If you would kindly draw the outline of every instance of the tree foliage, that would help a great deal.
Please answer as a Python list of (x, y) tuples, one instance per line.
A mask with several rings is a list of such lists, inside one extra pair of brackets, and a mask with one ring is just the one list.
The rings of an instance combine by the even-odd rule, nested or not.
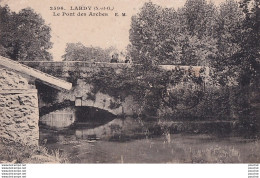
[(223, 85), (243, 84), (257, 83), (257, 72), (259, 68), (259, 18), (259, 2), (256, 0), (242, 0), (240, 4), (232, 0), (228, 0), (217, 7), (213, 4), (209, 3), (205, 0), (187, 0), (184, 6), (176, 11), (171, 8), (163, 8), (151, 2), (144, 4), (139, 13), (132, 18), (130, 33), (130, 40), (131, 44), (128, 49), (136, 63), (170, 64), (197, 65), (209, 66), (216, 69), (214, 77), (216, 83)]
[(68, 43), (66, 49), (65, 48), (65, 53), (62, 57), (64, 61), (76, 61), (103, 62), (110, 62), (111, 55), (110, 57), (110, 55), (115, 49), (112, 47), (105, 49), (103, 49), (99, 47), (92, 47), (94, 46), (87, 47), (85, 46), (81, 43)]
[(216, 52), (216, 39), (211, 37), (216, 33), (214, 32), (215, 26), (215, 18), (216, 10), (214, 5), (202, 0), (198, 1), (192, 0), (188, 0), (185, 5), (185, 7), (176, 11), (172, 8), (163, 8), (150, 2), (149, 3), (145, 3), (141, 10), (137, 15), (132, 17), (132, 20), (130, 32), (130, 37), (131, 47), (130, 52), (132, 56), (135, 56), (134, 60), (139, 63), (144, 63), (143, 59), (150, 58), (150, 62), (161, 64), (171, 64), (194, 65), (207, 65), (208, 61)]
[(133, 52), (138, 51), (139, 55), (135, 55), (136, 58), (132, 58), (138, 63), (143, 63), (144, 58), (154, 58), (152, 62), (158, 63), (167, 62), (168, 59), (175, 57), (175, 51), (179, 51), (178, 47), (175, 44), (175, 39), (176, 35), (180, 29), (179, 30), (180, 25), (178, 23), (175, 19), (177, 19), (177, 12), (173, 9), (164, 9), (150, 2), (149, 3), (145, 3), (140, 13), (136, 16), (132, 16), (132, 23), (130, 31), (130, 41), (133, 48)]
[(207, 1), (205, 0), (187, 0), (183, 8), (179, 10), (179, 19), (182, 26), (182, 31), (187, 31), (189, 35), (193, 36), (197, 36), (200, 40), (201, 39), (206, 36), (214, 36), (215, 34), (216, 21), (217, 9), (215, 5), (211, 3), (207, 3)]
[(18, 60), (22, 61), (29, 60), (33, 61), (36, 60), (51, 60), (52, 58), (51, 54), (47, 51), (52, 47), (52, 43), (50, 41), (51, 36), (50, 31), (51, 33), (51, 28), (47, 25), (40, 15), (36, 13), (30, 8), (22, 9), (19, 13), (11, 12), (8, 6), (0, 7), (0, 54), (4, 56), (8, 57), (14, 60)]

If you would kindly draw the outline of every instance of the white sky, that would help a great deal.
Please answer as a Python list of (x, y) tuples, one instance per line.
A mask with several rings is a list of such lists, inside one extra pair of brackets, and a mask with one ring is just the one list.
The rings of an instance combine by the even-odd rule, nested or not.
[[(12, 11), (18, 11), (23, 8), (30, 7), (36, 11), (36, 12), (41, 14), (46, 23), (50, 25), (52, 30), (51, 34), (52, 36), (51, 40), (54, 44), (52, 49), (49, 51), (52, 53), (54, 61), (59, 61), (64, 53), (65, 51), (66, 43), (71, 43), (80, 42), (87, 46), (98, 46), (104, 48), (111, 46), (114, 46), (120, 50), (124, 50), (129, 42), (129, 32), (131, 20), (131, 16), (137, 13), (143, 3), (150, 0), (0, 0), (0, 5), (8, 4)], [(115, 10), (111, 12), (109, 17), (92, 17), (88, 16), (84, 17), (76, 16), (64, 17), (66, 16), (59, 17), (55, 17), (51, 14), (54, 12), (50, 10), (50, 6), (63, 6), (67, 12), (74, 12), (67, 10), (72, 6), (97, 6), (102, 7), (111, 6), (115, 8)], [(183, 6), (186, 0), (151, 0), (152, 2), (165, 7), (173, 7), (176, 9)], [(116, 12), (121, 13), (126, 13), (127, 17), (116, 17), (112, 14)], [(211, 0), (217, 5), (226, 0)], [(83, 11), (87, 13), (90, 11)]]

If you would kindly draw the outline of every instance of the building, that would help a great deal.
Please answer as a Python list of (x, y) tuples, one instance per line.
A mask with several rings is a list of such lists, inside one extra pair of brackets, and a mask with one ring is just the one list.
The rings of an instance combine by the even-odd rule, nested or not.
[(39, 129), (38, 125), (39, 119), (38, 96), (37, 91), (35, 84), (36, 81), (55, 88), (61, 90), (69, 90), (72, 88), (72, 84), (47, 74), (35, 69), (29, 67), (20, 63), (4, 57), (0, 56), (0, 136), (7, 139), (30, 145), (38, 145), (39, 137)]

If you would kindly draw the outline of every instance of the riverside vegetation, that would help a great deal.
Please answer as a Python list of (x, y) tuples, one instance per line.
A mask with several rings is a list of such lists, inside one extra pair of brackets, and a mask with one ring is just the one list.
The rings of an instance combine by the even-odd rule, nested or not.
[(13, 163), (11, 164), (20, 163), (29, 163), (33, 164), (42, 163), (49, 163), (53, 164), (58, 163), (64, 163), (68, 162), (68, 160), (65, 154), (61, 154), (61, 152), (57, 149), (53, 150), (49, 150), (43, 145), (44, 146), (39, 146), (25, 145), (14, 141), (1, 138), (0, 141), (0, 148), (1, 150), (0, 157), (1, 164)]

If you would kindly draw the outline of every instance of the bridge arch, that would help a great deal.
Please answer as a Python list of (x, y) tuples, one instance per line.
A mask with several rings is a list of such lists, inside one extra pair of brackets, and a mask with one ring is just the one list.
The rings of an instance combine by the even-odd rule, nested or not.
[[(134, 101), (132, 96), (127, 96), (123, 101), (107, 94), (99, 92), (93, 93), (92, 90), (93, 86), (87, 83), (83, 80), (77, 79), (77, 85), (73, 87), (73, 89), (69, 91), (59, 91), (47, 86), (39, 86), (40, 104), (40, 122), (46, 125), (55, 127), (60, 128), (68, 127), (78, 120), (78, 117), (82, 117), (84, 114), (86, 115), (90, 114), (87, 111), (90, 108), (92, 108), (102, 112), (106, 112), (106, 115), (111, 116), (130, 116), (138, 113), (138, 105)], [(45, 96), (46, 94), (50, 95), (50, 101), (42, 100), (47, 98), (41, 97), (41, 95)], [(80, 109), (84, 113), (80, 114)]]
[(93, 92), (93, 86), (82, 79), (78, 79), (77, 84), (71, 91), (67, 91), (59, 92), (57, 97), (59, 101), (57, 102), (62, 102), (66, 100), (68, 100), (74, 102), (75, 106), (81, 107), (92, 107), (104, 110), (110, 113), (118, 116), (123, 115), (132, 115), (139, 112), (138, 111), (139, 107), (137, 103), (134, 101), (133, 96), (128, 95), (130, 96), (125, 97), (123, 101), (118, 98), (116, 98), (107, 94), (100, 92)]

